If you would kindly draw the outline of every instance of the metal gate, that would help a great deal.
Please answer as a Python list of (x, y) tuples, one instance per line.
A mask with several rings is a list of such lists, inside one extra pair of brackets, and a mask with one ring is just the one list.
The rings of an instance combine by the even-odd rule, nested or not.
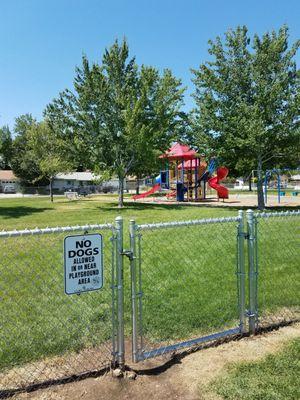
[(239, 211), (237, 217), (218, 218), (184, 221), (179, 221), (138, 225), (134, 220), (130, 221), (130, 251), (125, 253), (130, 259), (132, 311), (132, 361), (136, 362), (193, 346), (198, 346), (202, 343), (248, 332), (253, 335), (258, 329), (300, 320), (299, 294), (300, 290), (300, 211), (258, 213)]
[(236, 217), (220, 218), (138, 225), (132, 220), (130, 224), (132, 313), (132, 357), (135, 362), (203, 343), (209, 341), (242, 333), (244, 329), (245, 319), (245, 285), (244, 246), (245, 236), (243, 226), (243, 217), (242, 212)]

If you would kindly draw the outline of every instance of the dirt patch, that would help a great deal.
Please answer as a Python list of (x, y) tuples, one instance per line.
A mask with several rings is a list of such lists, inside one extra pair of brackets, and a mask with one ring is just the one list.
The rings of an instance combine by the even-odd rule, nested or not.
[[(229, 207), (257, 207), (257, 195), (255, 194), (237, 193), (229, 194), (229, 198), (224, 201), (218, 201), (215, 195), (208, 195), (206, 199), (199, 202), (178, 202), (174, 200), (167, 200), (165, 196), (144, 198), (140, 200), (136, 201), (130, 199), (126, 199), (126, 202), (130, 202), (153, 204), (166, 204), (190, 206), (196, 206)], [(268, 201), (266, 205), (268, 207), (300, 207), (300, 198), (295, 196), (286, 196), (281, 198), (280, 204), (278, 204), (278, 199), (277, 195), (268, 195)]]
[(110, 342), (97, 347), (82, 350), (78, 353), (71, 353), (66, 355), (46, 358), (46, 359), (26, 364), (20, 367), (13, 368), (4, 373), (0, 373), (0, 391), (31, 386), (36, 384), (40, 384), (46, 381), (57, 381), (60, 379), (66, 379), (66, 377), (71, 376), (86, 374), (90, 372), (99, 370), (99, 366), (109, 369), (111, 356)]
[(300, 323), (254, 337), (245, 338), (239, 341), (225, 343), (220, 346), (203, 350), (190, 354), (164, 372), (157, 375), (139, 375), (136, 380), (121, 379), (113, 378), (110, 373), (98, 378), (89, 378), (85, 380), (45, 389), (30, 393), (17, 394), (13, 399), (28, 400), (79, 400), (83, 399), (88, 400), (116, 399), (145, 400), (151, 399), (166, 400), (174, 399), (189, 400), (216, 400), (221, 398), (208, 391), (208, 386), (211, 381), (225, 372), (228, 365), (237, 362), (258, 360), (271, 353), (279, 351), (286, 342), (300, 336)]

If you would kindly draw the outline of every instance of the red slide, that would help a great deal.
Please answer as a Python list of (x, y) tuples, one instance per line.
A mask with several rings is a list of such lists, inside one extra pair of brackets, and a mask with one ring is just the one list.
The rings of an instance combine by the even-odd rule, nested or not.
[(134, 200), (144, 198), (154, 193), (160, 189), (160, 184), (157, 184), (155, 185), (148, 191), (138, 195), (134, 195), (133, 198)]
[(217, 191), (218, 195), (219, 198), (224, 199), (228, 199), (228, 189), (225, 187), (219, 184), (219, 182), (220, 182), (227, 177), (229, 171), (228, 168), (224, 167), (219, 167), (217, 170), (217, 176), (213, 177), (208, 180), (208, 183), (210, 186), (211, 187)]

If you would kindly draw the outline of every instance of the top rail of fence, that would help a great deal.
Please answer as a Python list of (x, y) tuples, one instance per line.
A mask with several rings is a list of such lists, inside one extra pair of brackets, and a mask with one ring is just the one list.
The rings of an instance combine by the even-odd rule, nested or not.
[(201, 225), (212, 224), (222, 223), (235, 222), (240, 221), (241, 217), (237, 216), (238, 217), (226, 217), (218, 218), (200, 219), (192, 220), (180, 221), (166, 222), (160, 223), (142, 224), (137, 226), (137, 229), (145, 231), (146, 230), (164, 229), (185, 226)]
[(253, 215), (257, 218), (268, 218), (279, 217), (283, 217), (300, 216), (300, 210), (290, 211), (264, 212), (256, 213)]
[(27, 229), (22, 230), (2, 231), (0, 233), (0, 238), (14, 237), (23, 236), (40, 235), (49, 234), (79, 231), (100, 230), (114, 230), (114, 225), (106, 223), (108, 224), (96, 224), (78, 225), (72, 226), (54, 227)]

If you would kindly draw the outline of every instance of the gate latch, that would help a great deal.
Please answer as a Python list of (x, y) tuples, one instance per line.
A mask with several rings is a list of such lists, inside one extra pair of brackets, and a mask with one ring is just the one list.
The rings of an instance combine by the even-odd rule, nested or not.
[(133, 259), (133, 252), (130, 250), (124, 250), (124, 251), (120, 253), (122, 255), (128, 257), (128, 258), (131, 262)]

